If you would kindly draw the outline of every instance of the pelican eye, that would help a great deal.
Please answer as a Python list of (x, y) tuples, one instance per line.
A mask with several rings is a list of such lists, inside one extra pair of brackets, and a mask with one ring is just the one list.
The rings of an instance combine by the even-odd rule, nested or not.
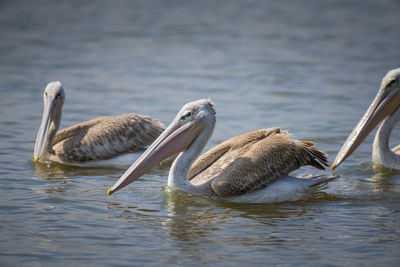
[(397, 79), (392, 79), (387, 85), (387, 87), (391, 87), (395, 84), (396, 80)]
[(181, 120), (186, 120), (186, 119), (191, 117), (191, 115), (192, 115), (190, 111), (186, 112), (181, 118)]
[(56, 98), (60, 97), (61, 94), (59, 92), (56, 96)]

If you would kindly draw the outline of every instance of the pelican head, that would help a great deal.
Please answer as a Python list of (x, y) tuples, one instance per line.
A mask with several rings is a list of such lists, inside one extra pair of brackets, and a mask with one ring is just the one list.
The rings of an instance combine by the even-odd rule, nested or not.
[(400, 105), (400, 68), (389, 71), (383, 78), (378, 92), (375, 98), (361, 119), (351, 133), (341, 148), (331, 168), (333, 170), (351, 154), (362, 142), (375, 127), (388, 116), (394, 113)]
[(49, 129), (51, 124), (54, 123), (54, 129), (51, 129), (55, 132), (58, 129), (61, 116), (62, 107), (64, 102), (65, 96), (62, 83), (59, 81), (49, 82), (46, 87), (43, 95), (44, 107), (41, 124), (38, 132), (35, 144), (34, 151), (34, 158), (35, 164), (43, 154), (45, 148), (51, 140), (49, 140)]
[(178, 113), (174, 120), (143, 154), (142, 154), (111, 188), (108, 190), (107, 195), (110, 195), (134, 181), (140, 177), (155, 165), (165, 159), (184, 151), (194, 143), (198, 136), (202, 133), (205, 128), (210, 130), (211, 133), (215, 124), (215, 111), (212, 103), (209, 99), (204, 99), (186, 104)]

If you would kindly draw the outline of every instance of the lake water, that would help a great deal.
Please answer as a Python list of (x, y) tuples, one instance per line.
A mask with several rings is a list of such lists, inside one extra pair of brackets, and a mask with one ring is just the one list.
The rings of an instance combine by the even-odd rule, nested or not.
[[(331, 163), (349, 133), (375, 96), (382, 77), (391, 68), (400, 67), (400, 2), (395, 0), (337, 1), (105, 1), (12, 1), (0, 1), (0, 241), (0, 265), (23, 266), (209, 265), (240, 266), (256, 265), (273, 266), (395, 266), (400, 264), (400, 173), (376, 172), (370, 167), (373, 134), (336, 170), (342, 177), (315, 191), (307, 200), (267, 205), (232, 204), (220, 203), (182, 193), (168, 193), (165, 188), (169, 167), (167, 163), (154, 169), (139, 180), (110, 197), (105, 193), (125, 169), (68, 167), (55, 164), (50, 166), (32, 163), (33, 148), (42, 113), (42, 92), (49, 81), (62, 80), (66, 93), (62, 123), (64, 127), (98, 116), (134, 112), (157, 118), (167, 125), (184, 103), (202, 98), (212, 98), (217, 111), (217, 124), (207, 149), (230, 137), (260, 128), (280, 127), (289, 130), (297, 138), (318, 142), (318, 147), (327, 152)], [(295, 173), (320, 173), (312, 168), (303, 168)], [(399, 132), (395, 130), (392, 137), (393, 145), (400, 140)]]

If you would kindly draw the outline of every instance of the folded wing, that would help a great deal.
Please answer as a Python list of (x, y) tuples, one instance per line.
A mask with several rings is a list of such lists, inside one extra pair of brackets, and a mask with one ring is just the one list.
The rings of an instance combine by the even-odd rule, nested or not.
[(286, 131), (282, 131), (278, 128), (271, 128), (252, 132), (236, 137), (229, 139), (212, 149), (196, 160), (191, 169), (188, 176), (192, 183), (199, 184), (207, 182), (211, 182), (211, 187), (215, 194), (220, 197), (231, 197), (241, 195), (264, 187), (280, 178), (285, 176), (304, 165), (310, 165), (319, 169), (324, 169), (324, 166), (328, 166), (326, 154), (323, 152), (313, 147), (315, 143), (308, 141), (300, 141), (292, 139)]

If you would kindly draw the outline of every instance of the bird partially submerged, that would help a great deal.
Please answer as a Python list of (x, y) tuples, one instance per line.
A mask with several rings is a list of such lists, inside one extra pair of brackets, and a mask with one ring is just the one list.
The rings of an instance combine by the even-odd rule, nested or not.
[(167, 157), (180, 153), (175, 160), (170, 170), (168, 180), (168, 186), (189, 193), (226, 201), (260, 203), (267, 203), (292, 200), (297, 200), (302, 197), (308, 188), (317, 184), (328, 182), (337, 177), (325, 175), (314, 176), (307, 178), (288, 177), (289, 173), (305, 165), (309, 165), (322, 170), (328, 165), (326, 154), (314, 147), (315, 143), (308, 141), (300, 141), (291, 139), (288, 133), (277, 128), (258, 130), (232, 138), (218, 145), (197, 159), (212, 134), (216, 120), (214, 107), (210, 100), (199, 100), (185, 105), (179, 112), (175, 119), (157, 139), (136, 161), (108, 191), (108, 195), (112, 194), (137, 179), (156, 164)]
[(389, 71), (383, 78), (378, 92), (375, 98), (361, 119), (352, 131), (341, 148), (332, 166), (332, 171), (343, 162), (347, 157), (351, 155), (354, 151), (380, 122), (383, 121), (376, 134), (374, 139), (372, 151), (372, 163), (377, 166), (384, 166), (388, 168), (400, 170), (400, 156), (399, 154), (400, 146), (397, 146), (391, 150), (389, 147), (389, 139), (393, 129), (400, 119), (400, 68)]
[(65, 95), (62, 83), (58, 81), (48, 83), (45, 89), (43, 97), (44, 105), (42, 120), (36, 139), (34, 151), (34, 162), (49, 160), (67, 164), (83, 163), (93, 161), (106, 160), (127, 153), (139, 150), (144, 149), (154, 141), (164, 129), (163, 125), (158, 121), (145, 116), (133, 114), (125, 114), (113, 116), (108, 116), (98, 117), (85, 122), (80, 123), (58, 131), (60, 124)]

